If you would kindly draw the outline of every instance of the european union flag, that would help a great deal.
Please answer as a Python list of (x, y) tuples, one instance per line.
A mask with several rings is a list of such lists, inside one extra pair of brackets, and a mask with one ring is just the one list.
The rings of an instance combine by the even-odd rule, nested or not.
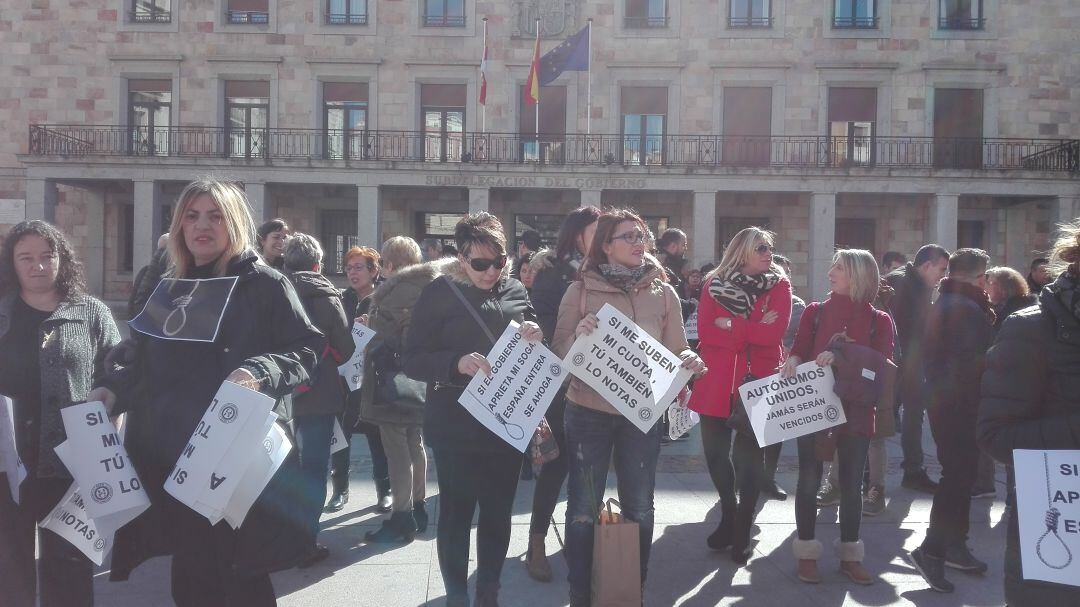
[(582, 30), (570, 37), (540, 58), (539, 79), (541, 86), (548, 85), (565, 71), (587, 71), (589, 67), (589, 45), (590, 28), (587, 24)]

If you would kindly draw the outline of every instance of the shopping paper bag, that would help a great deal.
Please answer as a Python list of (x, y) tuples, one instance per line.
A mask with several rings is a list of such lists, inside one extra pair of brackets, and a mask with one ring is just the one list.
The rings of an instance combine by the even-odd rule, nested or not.
[(608, 499), (606, 509), (601, 510), (599, 523), (594, 527), (594, 538), (591, 598), (592, 607), (624, 607), (641, 605), (641, 595), (639, 525), (612, 511), (612, 505), (619, 505), (615, 499)]

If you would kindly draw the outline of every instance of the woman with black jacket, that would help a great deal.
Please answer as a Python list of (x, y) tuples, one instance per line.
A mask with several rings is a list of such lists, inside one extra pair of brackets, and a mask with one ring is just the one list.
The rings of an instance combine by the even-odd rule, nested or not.
[[(981, 387), (981, 397), (976, 435), (981, 449), (1003, 463), (1011, 464), (1013, 449), (1053, 450), (1080, 450), (1080, 357), (1080, 219), (1062, 227), (1052, 255), (1052, 273), (1059, 275), (1038, 294), (1038, 304), (1015, 313), (1007, 318), (987, 356)], [(1080, 588), (1045, 582), (1023, 580), (1015, 495), (1009, 494), (1007, 540), (1004, 562), (1006, 602), (1014, 606), (1080, 604)]]
[(477, 372), (491, 372), (486, 356), (496, 340), (512, 320), (522, 324), (521, 331), (526, 340), (538, 341), (543, 337), (540, 328), (530, 320), (534, 317), (523, 285), (510, 277), (505, 237), (499, 220), (484, 211), (463, 218), (455, 227), (458, 261), (445, 269), (445, 276), (426, 286), (414, 308), (403, 354), (403, 369), (410, 378), (428, 383), (424, 424), (424, 438), (434, 453), (440, 495), (437, 541), (438, 557), (449, 607), (468, 606), (467, 586), (470, 532), (475, 508), (480, 507), (477, 535), (477, 566), (476, 607), (497, 607), (499, 581), (509, 545), (512, 509), (521, 463), (521, 453), (477, 421), (458, 401), (465, 386)]
[[(532, 263), (540, 268), (535, 277), (530, 295), (539, 325), (548, 344), (554, 334), (560, 303), (568, 287), (576, 278), (591, 244), (601, 212), (595, 206), (577, 208), (566, 216), (561, 226), (555, 250), (543, 250), (537, 253)], [(538, 581), (551, 582), (553, 575), (546, 555), (545, 541), (555, 507), (568, 473), (565, 452), (564, 414), (566, 386), (563, 386), (554, 399), (545, 416), (560, 449), (560, 456), (544, 464), (537, 478), (533, 499), (529, 544), (526, 559), (526, 566), (530, 576)]]
[[(127, 410), (126, 448), (152, 503), (148, 510), (117, 533), (112, 563), (113, 579), (125, 579), (132, 569), (148, 557), (172, 554), (172, 597), (179, 607), (235, 606), (256, 607), (276, 604), (267, 557), (262, 533), (252, 544), (252, 521), (267, 521), (253, 510), (238, 531), (225, 524), (211, 526), (208, 520), (164, 491), (164, 483), (223, 380), (230, 381), (282, 401), (311, 376), (326, 339), (308, 321), (291, 283), (283, 276), (262, 262), (252, 249), (255, 232), (244, 192), (232, 183), (197, 179), (180, 193), (170, 229), (169, 257), (172, 262), (171, 279), (238, 278), (221, 317), (219, 331), (212, 342), (160, 338), (136, 333), (132, 362), (109, 376), (86, 399), (102, 401), (115, 412)], [(298, 561), (311, 544), (295, 547)]]

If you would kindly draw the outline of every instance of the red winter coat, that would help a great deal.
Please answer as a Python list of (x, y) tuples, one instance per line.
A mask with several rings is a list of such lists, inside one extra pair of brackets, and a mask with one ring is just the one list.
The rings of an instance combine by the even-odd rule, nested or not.
[[(731, 398), (748, 372), (747, 355), (749, 351), (749, 373), (759, 378), (777, 373), (783, 355), (782, 340), (791, 316), (791, 284), (783, 277), (775, 286), (757, 299), (749, 318), (737, 317), (717, 303), (708, 291), (708, 284), (703, 285), (698, 310), (699, 354), (709, 368), (709, 373), (695, 381), (689, 407), (700, 414), (723, 418), (730, 417)], [(715, 323), (717, 318), (733, 318), (731, 330), (717, 328)], [(773, 322), (765, 325), (760, 321), (768, 310), (775, 310), (779, 317)]]

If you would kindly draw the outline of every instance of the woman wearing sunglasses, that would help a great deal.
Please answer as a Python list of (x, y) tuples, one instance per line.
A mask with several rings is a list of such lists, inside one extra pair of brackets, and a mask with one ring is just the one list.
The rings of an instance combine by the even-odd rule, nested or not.
[[(656, 424), (645, 434), (623, 416), (602, 396), (574, 377), (568, 387), (565, 422), (567, 452), (576, 455), (570, 459), (566, 524), (566, 555), (572, 607), (590, 606), (594, 523), (602, 501), (610, 462), (613, 455), (623, 516), (639, 524), (641, 579), (644, 584), (652, 539), (656, 469), (660, 447), (660, 430)], [(612, 210), (601, 215), (579, 279), (568, 288), (561, 302), (553, 343), (555, 353), (564, 356), (577, 336), (590, 334), (598, 328), (597, 311), (609, 303), (683, 359), (683, 366), (701, 376), (707, 368), (687, 344), (678, 297), (655, 258), (646, 255), (647, 227), (643, 220), (631, 210)]]
[(474, 512), (478, 505), (476, 607), (497, 607), (500, 573), (509, 548), (512, 509), (523, 455), (475, 419), (458, 401), (465, 386), (477, 372), (491, 373), (491, 366), (485, 356), (512, 320), (520, 323), (524, 339), (538, 343), (542, 338), (540, 327), (531, 321), (533, 314), (524, 286), (510, 276), (503, 225), (492, 215), (482, 212), (463, 217), (454, 230), (459, 257), (444, 269), (444, 276), (425, 287), (412, 311), (412, 321), (405, 338), (403, 366), (408, 377), (428, 383), (423, 432), (427, 444), (433, 448), (439, 487), (437, 553), (447, 596), (447, 607), (469, 606), (467, 590), (470, 534)]
[[(764, 449), (760, 448), (748, 424), (735, 424), (734, 451), (732, 458), (732, 429), (729, 424), (740, 385), (749, 379), (766, 377), (777, 372), (783, 355), (783, 339), (791, 313), (791, 286), (782, 269), (773, 263), (773, 233), (757, 227), (749, 227), (740, 231), (727, 246), (719, 266), (703, 278), (698, 313), (699, 351), (713, 372), (695, 383), (689, 407), (701, 415), (702, 439), (707, 466), (721, 501), (721, 522), (706, 541), (712, 550), (731, 548), (731, 560), (744, 565), (750, 557), (750, 533), (764, 477)], [(736, 503), (736, 478), (739, 486), (739, 499)]]

